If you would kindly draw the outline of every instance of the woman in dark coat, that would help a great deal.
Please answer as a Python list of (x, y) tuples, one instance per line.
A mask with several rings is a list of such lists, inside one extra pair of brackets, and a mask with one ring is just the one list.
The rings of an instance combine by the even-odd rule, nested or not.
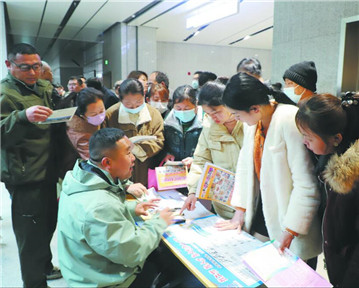
[(359, 95), (348, 95), (343, 101), (333, 95), (321, 94), (299, 103), (299, 110), (296, 116), (296, 121), (298, 128), (304, 136), (304, 145), (320, 157), (316, 169), (322, 190), (325, 209), (323, 221), (323, 246), (329, 279), (334, 287), (359, 287), (359, 139), (358, 121), (359, 117)]

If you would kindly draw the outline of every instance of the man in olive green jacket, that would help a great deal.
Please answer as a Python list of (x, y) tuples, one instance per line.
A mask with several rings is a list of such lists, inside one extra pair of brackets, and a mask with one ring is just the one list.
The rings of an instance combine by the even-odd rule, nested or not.
[[(89, 145), (90, 160), (86, 161), (81, 160), (76, 163), (73, 170), (67, 173), (63, 182), (63, 188), (60, 198), (58, 222), (58, 247), (60, 266), (65, 279), (71, 287), (134, 287), (150, 287), (159, 272), (163, 272), (166, 264), (154, 254), (164, 231), (171, 222), (173, 217), (168, 207), (140, 226), (136, 226), (135, 219), (141, 215), (147, 215), (146, 209), (155, 207), (154, 201), (141, 203), (125, 200), (125, 190), (120, 181), (130, 178), (135, 162), (135, 158), (131, 152), (133, 145), (122, 130), (115, 128), (103, 128), (92, 135)], [(166, 261), (171, 261), (168, 257)]]
[(15, 234), (19, 252), (22, 276), (24, 287), (47, 287), (46, 278), (51, 279), (62, 277), (60, 271), (51, 264), (52, 255), (50, 249), (50, 242), (56, 227), (57, 210), (56, 187), (56, 177), (52, 169), (54, 168), (53, 157), (50, 152), (52, 147), (50, 125), (36, 124), (45, 120), (51, 115), (53, 106), (51, 96), (54, 89), (49, 81), (39, 80), (41, 69), (41, 60), (35, 48), (28, 44), (22, 43), (14, 46), (10, 52), (5, 63), (9, 71), (8, 76), (1, 81), (1, 95), (0, 99), (1, 111), (1, 179), (5, 184), (12, 198), (12, 215), (13, 229)]

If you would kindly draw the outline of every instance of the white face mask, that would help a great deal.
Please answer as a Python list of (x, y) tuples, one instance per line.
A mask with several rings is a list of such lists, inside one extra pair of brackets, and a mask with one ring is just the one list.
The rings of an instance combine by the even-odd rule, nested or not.
[(295, 103), (296, 103), (297, 105), (300, 100), (305, 91), (305, 90), (299, 95), (295, 94), (294, 90), (300, 85), (295, 86), (297, 87), (291, 87), (283, 88), (283, 92)]
[(158, 102), (150, 100), (149, 104), (153, 107), (157, 109), (161, 114), (168, 110), (168, 102)]

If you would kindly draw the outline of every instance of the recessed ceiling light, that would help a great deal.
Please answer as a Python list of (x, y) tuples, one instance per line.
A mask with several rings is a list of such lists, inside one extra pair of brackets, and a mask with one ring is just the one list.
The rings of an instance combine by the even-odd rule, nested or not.
[(238, 13), (239, 9), (239, 0), (223, 0), (221, 1), (210, 1), (208, 5), (203, 6), (194, 11), (194, 14), (186, 20), (186, 27), (187, 29), (191, 28), (195, 28), (218, 20)]

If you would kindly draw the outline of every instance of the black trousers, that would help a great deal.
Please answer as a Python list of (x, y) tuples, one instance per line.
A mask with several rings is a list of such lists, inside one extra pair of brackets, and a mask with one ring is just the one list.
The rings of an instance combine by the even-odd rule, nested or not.
[(24, 287), (47, 287), (46, 276), (53, 268), (51, 261), (52, 255), (50, 248), (50, 243), (54, 232), (56, 228), (58, 207), (56, 191), (56, 183), (49, 183), (45, 181), (40, 183), (13, 186), (11, 185), (5, 185), (10, 193), (12, 200), (12, 224), (17, 243), (20, 261), (22, 278)]
[(188, 269), (176, 258), (166, 245), (161, 242), (160, 243), (159, 247), (151, 253), (147, 259), (143, 268), (129, 288), (141, 288), (145, 287), (150, 288), (159, 288), (163, 287), (170, 288), (178, 287), (195, 288), (199, 288), (204, 287)]

